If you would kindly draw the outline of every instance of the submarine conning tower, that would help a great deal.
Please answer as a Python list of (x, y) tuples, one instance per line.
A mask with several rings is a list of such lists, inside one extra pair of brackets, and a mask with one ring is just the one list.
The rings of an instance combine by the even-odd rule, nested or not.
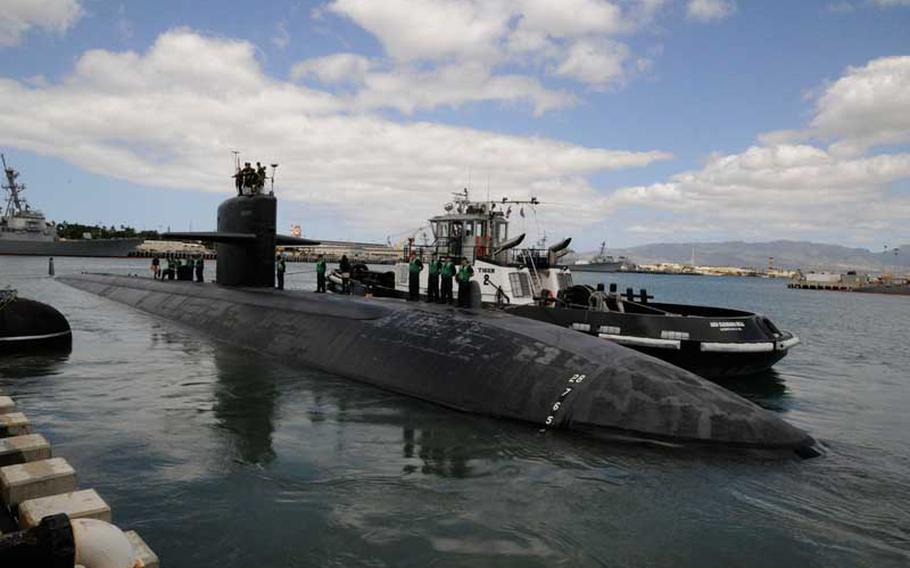
[(217, 219), (218, 233), (255, 235), (255, 239), (216, 240), (217, 265), (216, 274), (217, 283), (225, 286), (274, 287), (275, 274), (276, 222), (277, 200), (273, 195), (236, 196), (223, 202), (218, 206)]
[(276, 234), (277, 199), (272, 192), (267, 194), (261, 193), (243, 194), (227, 199), (219, 205), (217, 215), (217, 232), (166, 232), (161, 238), (168, 240), (189, 240), (215, 243), (217, 259), (216, 281), (219, 285), (235, 287), (275, 287), (275, 250), (277, 245), (292, 246), (317, 245), (318, 241)]

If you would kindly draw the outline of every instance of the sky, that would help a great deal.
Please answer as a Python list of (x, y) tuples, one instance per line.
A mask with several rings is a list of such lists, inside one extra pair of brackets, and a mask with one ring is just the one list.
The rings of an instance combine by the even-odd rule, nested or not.
[(870, 248), (910, 241), (910, 0), (459, 0), (197, 1), (0, 0), (0, 148), (27, 186), (26, 198), (53, 220), (167, 230), (213, 230), (217, 203), (232, 194), (233, 150), (245, 160), (278, 163), (279, 231), (298, 225), (311, 238), (397, 242), (420, 229), (463, 187), (478, 199), (537, 197), (543, 204), (512, 217), (512, 234), (525, 230), (531, 239), (572, 237), (577, 250), (661, 242), (804, 240)]

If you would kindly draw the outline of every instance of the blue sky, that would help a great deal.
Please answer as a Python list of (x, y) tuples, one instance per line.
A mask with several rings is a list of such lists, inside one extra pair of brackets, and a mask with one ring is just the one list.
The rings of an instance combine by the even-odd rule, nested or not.
[(613, 246), (672, 241), (803, 239), (878, 248), (881, 242), (909, 242), (910, 138), (910, 1), (574, 0), (562, 2), (486, 0), (259, 2), (129, 2), (50, 0), (41, 3), (15, 2), (1, 14), (0, 146), (29, 186), (30, 200), (52, 219), (156, 228), (210, 229), (218, 201), (230, 193), (230, 149), (240, 149), (248, 159), (279, 162), (280, 227), (300, 224), (310, 237), (382, 240), (417, 227), (468, 182), (478, 195), (538, 196), (545, 205), (519, 229), (574, 236), (579, 248), (592, 248), (603, 239)]

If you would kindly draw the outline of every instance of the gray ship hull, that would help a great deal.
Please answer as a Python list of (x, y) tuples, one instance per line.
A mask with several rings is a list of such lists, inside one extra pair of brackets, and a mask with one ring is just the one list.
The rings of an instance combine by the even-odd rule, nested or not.
[(128, 257), (144, 239), (115, 239), (93, 240), (67, 240), (49, 241), (0, 239), (0, 255), (53, 256), (96, 257)]
[(571, 270), (581, 272), (617, 272), (621, 270), (623, 263), (621, 262), (609, 262), (605, 263), (600, 263), (578, 264), (570, 265)]

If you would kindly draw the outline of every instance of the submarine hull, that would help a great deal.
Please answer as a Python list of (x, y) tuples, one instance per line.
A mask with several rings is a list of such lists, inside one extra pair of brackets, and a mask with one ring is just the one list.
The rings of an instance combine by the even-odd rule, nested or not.
[(463, 411), (530, 422), (546, 428), (577, 430), (604, 435), (803, 451), (813, 445), (812, 437), (773, 414), (696, 375), (629, 349), (548, 324), (493, 311), (466, 310), (387, 299), (366, 299), (260, 288), (233, 288), (184, 282), (161, 282), (130, 277), (84, 274), (57, 278), (72, 286), (200, 330), (216, 338), (269, 355), (284, 364), (313, 366), (373, 385)]

